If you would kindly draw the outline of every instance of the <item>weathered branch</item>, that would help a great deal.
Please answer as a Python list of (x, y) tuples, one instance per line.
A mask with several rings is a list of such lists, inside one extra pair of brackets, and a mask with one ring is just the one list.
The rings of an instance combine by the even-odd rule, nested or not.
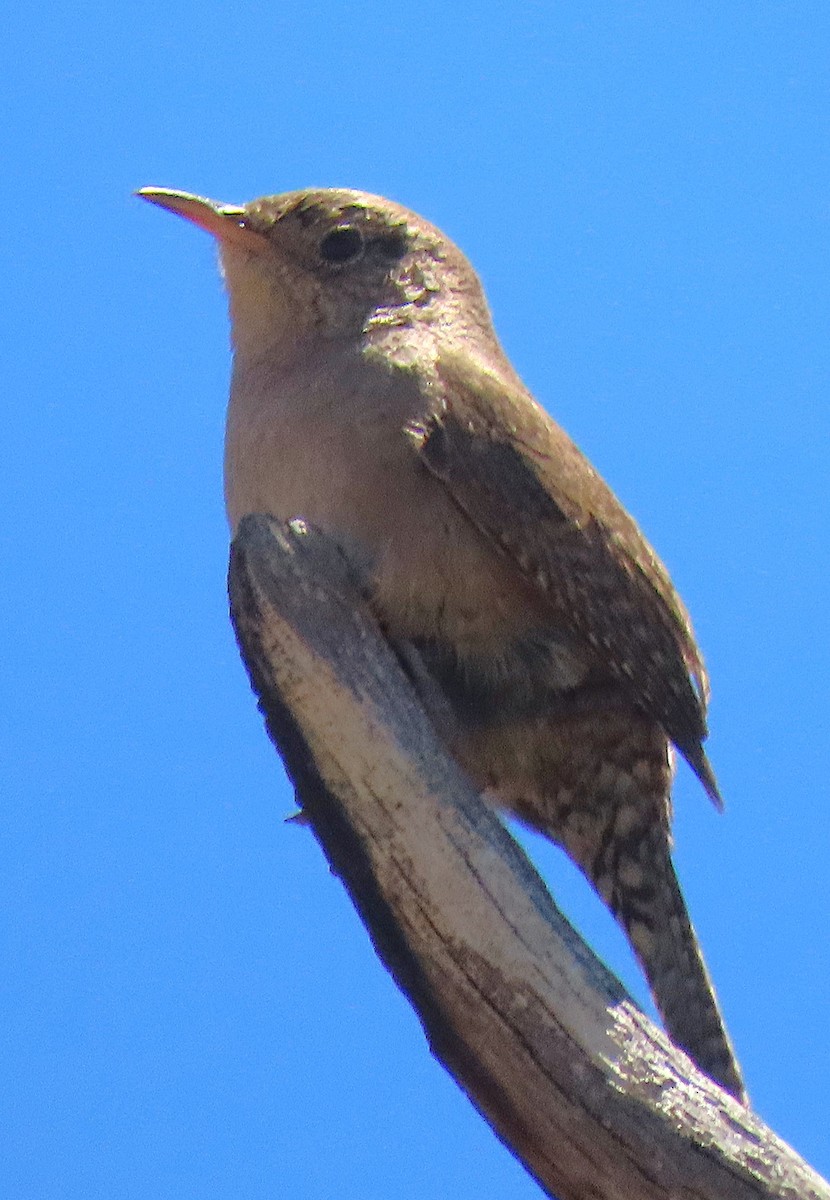
[(232, 548), (230, 575), (231, 608), (239, 643), (271, 735), (285, 762), (315, 836), (349, 892), (381, 958), (415, 1008), (433, 1050), (497, 1133), (548, 1193), (564, 1200), (716, 1200), (768, 1197), (830, 1200), (829, 1186), (755, 1117), (700, 1073), (642, 1013), (564, 920), (525, 855), (438, 743), (424, 710), (363, 602), (359, 581), (336, 546), (297, 523), (287, 528), (262, 516), (245, 518)]

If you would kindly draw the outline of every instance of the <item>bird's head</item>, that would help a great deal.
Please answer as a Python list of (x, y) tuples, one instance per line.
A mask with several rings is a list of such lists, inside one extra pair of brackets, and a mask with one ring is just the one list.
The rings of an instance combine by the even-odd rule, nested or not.
[(490, 332), (489, 314), (477, 276), (463, 254), (441, 232), (414, 213), (386, 199), (347, 189), (310, 189), (257, 199), (243, 206), (226, 205), (188, 193), (145, 187), (138, 195), (186, 218), (216, 237), (229, 296), (235, 347), (246, 356), (292, 349), (307, 340), (362, 337), (424, 324), (462, 333)]

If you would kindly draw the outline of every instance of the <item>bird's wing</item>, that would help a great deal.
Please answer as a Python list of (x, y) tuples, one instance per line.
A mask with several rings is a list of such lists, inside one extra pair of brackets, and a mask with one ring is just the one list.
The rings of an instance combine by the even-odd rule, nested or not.
[(431, 384), (427, 419), (408, 430), (427, 469), (445, 485), (460, 510), (499, 551), (511, 560), (547, 603), (553, 625), (584, 642), (638, 707), (656, 719), (691, 764), (717, 806), (722, 802), (701, 744), (706, 735), (707, 676), (687, 614), (665, 570), (635, 524), (572, 441), (516, 381), (483, 367), (467, 354), (444, 354), (437, 365), (437, 383)]

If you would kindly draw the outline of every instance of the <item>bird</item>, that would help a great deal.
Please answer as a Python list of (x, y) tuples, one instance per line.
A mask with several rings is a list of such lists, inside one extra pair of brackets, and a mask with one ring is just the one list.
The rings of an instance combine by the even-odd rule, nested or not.
[(215, 237), (229, 302), (233, 363), (225, 447), (225, 502), (232, 532), (249, 512), (304, 520), (335, 537), (366, 578), (368, 603), (416, 687), (425, 680), (443, 699), (433, 707), (439, 736), (485, 798), (564, 849), (618, 920), (644, 972), (668, 1034), (702, 1071), (744, 1104), (744, 1083), (672, 862), (671, 801), (675, 751), (684, 757), (718, 809), (722, 799), (706, 754), (708, 678), (688, 614), (663, 565), (635, 522), (575, 443), (528, 391), (499, 343), (481, 283), (465, 255), (431, 223), (393, 201), (352, 189), (313, 188), (267, 196), (239, 206), (152, 186), (137, 195), (198, 225)]

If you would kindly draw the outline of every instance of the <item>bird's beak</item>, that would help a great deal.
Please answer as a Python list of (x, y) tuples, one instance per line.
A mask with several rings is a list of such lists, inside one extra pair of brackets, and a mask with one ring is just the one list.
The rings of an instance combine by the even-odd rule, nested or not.
[(136, 192), (137, 196), (185, 218), (217, 238), (220, 242), (234, 244), (251, 250), (264, 240), (263, 235), (247, 226), (245, 209), (238, 206), (222, 204), (207, 198), (180, 191), (145, 186)]

